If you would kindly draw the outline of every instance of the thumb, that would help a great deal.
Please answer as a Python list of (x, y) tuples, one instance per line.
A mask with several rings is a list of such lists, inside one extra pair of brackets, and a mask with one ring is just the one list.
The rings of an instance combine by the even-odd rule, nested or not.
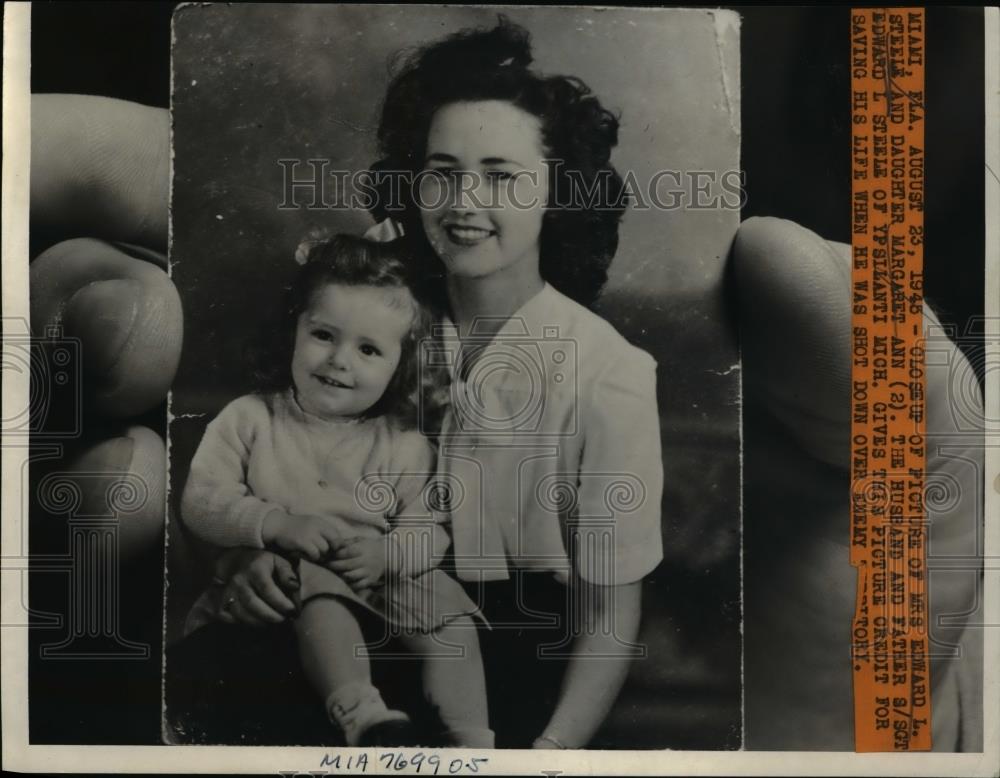
[(118, 549), (123, 562), (133, 561), (154, 546), (162, 546), (165, 484), (165, 452), (163, 442), (155, 432), (142, 426), (129, 426), (117, 435), (90, 446), (68, 462), (68, 467), (59, 477), (76, 485), (81, 497), (81, 515), (114, 515), (119, 522)]
[(43, 253), (30, 265), (32, 329), (38, 337), (50, 333), (78, 339), (89, 398), (100, 413), (114, 417), (131, 416), (142, 412), (163, 401), (178, 365), (182, 338), (182, 316), (179, 295), (167, 275), (156, 265), (131, 256), (112, 244), (92, 239), (76, 239), (57, 244)]
[(287, 591), (297, 590), (299, 587), (299, 579), (291, 562), (284, 557), (275, 555), (275, 569), (276, 577), (280, 585)]
[(162, 248), (166, 246), (169, 184), (169, 118), (168, 111), (104, 97), (60, 94), (41, 94), (32, 96), (32, 130), (31, 211), (32, 229), (46, 232), (50, 244), (59, 239), (86, 235)]
[(744, 375), (749, 396), (769, 411), (776, 422), (811, 456), (841, 469), (847, 460), (849, 441), (850, 344), (851, 324), (849, 247), (832, 245), (807, 229), (787, 220), (757, 217), (746, 220), (739, 229), (733, 249), (744, 358)]

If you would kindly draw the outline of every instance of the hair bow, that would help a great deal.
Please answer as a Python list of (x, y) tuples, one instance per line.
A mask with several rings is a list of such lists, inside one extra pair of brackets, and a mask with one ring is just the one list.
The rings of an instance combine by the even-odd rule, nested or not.
[(315, 247), (329, 238), (330, 234), (328, 230), (315, 229), (310, 231), (297, 246), (294, 255), (295, 262), (300, 265), (304, 265), (308, 262), (310, 254)]
[(399, 238), (405, 234), (402, 224), (388, 216), (387, 218), (369, 228), (362, 236), (366, 239), (375, 242), (390, 242)]
[[(364, 239), (374, 242), (390, 242), (404, 236), (404, 230), (401, 223), (389, 217), (371, 227), (362, 234)], [(328, 228), (312, 229), (298, 245), (294, 254), (295, 262), (300, 265), (304, 265), (308, 262), (310, 254), (316, 246), (330, 239), (332, 233)]]

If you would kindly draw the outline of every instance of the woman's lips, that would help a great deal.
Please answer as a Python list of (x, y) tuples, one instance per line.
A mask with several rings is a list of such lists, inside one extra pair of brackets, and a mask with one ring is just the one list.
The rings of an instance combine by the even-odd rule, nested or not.
[(477, 245), (495, 235), (495, 231), (477, 227), (458, 225), (446, 225), (444, 229), (450, 241), (454, 244), (467, 247)]

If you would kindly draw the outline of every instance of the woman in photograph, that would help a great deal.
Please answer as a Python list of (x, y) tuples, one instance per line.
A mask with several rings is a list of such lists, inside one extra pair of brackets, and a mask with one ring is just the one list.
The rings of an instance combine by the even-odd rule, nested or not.
[[(536, 74), (528, 31), (503, 19), (494, 28), (464, 30), (412, 53), (397, 70), (386, 93), (378, 134), (382, 159), (373, 167), (383, 186), (378, 204), (388, 203), (394, 176), (404, 177), (402, 210), (375, 209), (376, 218), (395, 218), (424, 266), (420, 273), (445, 312), (444, 336), (452, 367), (452, 406), (440, 438), (439, 472), (466, 491), (479, 490), (483, 502), (465, 499), (450, 510), (456, 570), (495, 627), (487, 637), (489, 696), (500, 747), (584, 748), (603, 721), (625, 679), (639, 626), (641, 581), (662, 559), (660, 520), (662, 475), (654, 359), (633, 346), (587, 307), (598, 298), (618, 244), (618, 226), (627, 203), (622, 181), (609, 159), (617, 141), (618, 121), (578, 78)], [(553, 333), (575, 348), (575, 381), (568, 381), (558, 364), (533, 364), (539, 381), (529, 386), (504, 343), (512, 337), (542, 343), (535, 362), (544, 362), (544, 340)], [(547, 630), (523, 623), (538, 612), (558, 614)], [(519, 413), (536, 404), (543, 410), (529, 425), (518, 424)], [(577, 517), (606, 517), (594, 526)]]

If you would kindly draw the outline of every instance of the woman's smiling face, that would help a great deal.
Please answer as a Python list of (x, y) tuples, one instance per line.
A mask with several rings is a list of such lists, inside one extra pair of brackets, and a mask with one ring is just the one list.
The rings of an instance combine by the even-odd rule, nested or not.
[(538, 118), (506, 101), (455, 102), (438, 109), (430, 124), (424, 170), (419, 191), (422, 223), (429, 242), (452, 276), (483, 279), (500, 273), (512, 279), (538, 277), (539, 242), (545, 205), (548, 197), (548, 175)]

